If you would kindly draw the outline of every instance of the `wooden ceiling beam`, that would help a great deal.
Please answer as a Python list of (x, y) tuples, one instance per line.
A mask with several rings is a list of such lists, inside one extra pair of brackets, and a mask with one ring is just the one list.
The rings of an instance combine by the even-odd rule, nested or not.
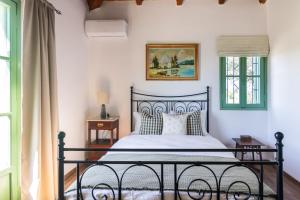
[(183, 0), (176, 0), (177, 6), (181, 6), (183, 4)]
[(259, 3), (264, 4), (265, 4), (267, 0), (259, 0)]
[(138, 5), (142, 5), (143, 1), (144, 0), (136, 0), (136, 4)]
[[(87, 0), (88, 5), (90, 10), (91, 10), (101, 7), (102, 4), (104, 0)], [(182, 5), (184, 0), (176, 0), (176, 2), (177, 6), (181, 6)], [(142, 5), (142, 4), (144, 0), (135, 0), (137, 5)], [(220, 5), (225, 4), (227, 0), (218, 0), (218, 1)], [(266, 0), (257, 0), (260, 2), (258, 3), (264, 4), (268, 1)], [(109, 1), (113, 1), (111, 0), (106, 0)]]
[(225, 4), (226, 0), (218, 0), (220, 5), (223, 4)]
[(101, 7), (102, 4), (104, 0), (87, 0), (88, 6), (89, 6), (89, 10), (93, 10), (97, 8)]

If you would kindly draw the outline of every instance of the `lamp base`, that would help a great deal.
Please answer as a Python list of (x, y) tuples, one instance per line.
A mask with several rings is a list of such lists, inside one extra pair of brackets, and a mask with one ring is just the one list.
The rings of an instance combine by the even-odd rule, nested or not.
[(105, 104), (102, 104), (101, 109), (100, 118), (102, 119), (106, 119), (107, 117)]

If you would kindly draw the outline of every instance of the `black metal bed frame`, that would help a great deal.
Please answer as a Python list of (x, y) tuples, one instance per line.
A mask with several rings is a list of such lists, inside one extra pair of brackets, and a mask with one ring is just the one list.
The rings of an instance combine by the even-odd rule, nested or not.
[[(186, 192), (191, 199), (212, 199), (214, 194), (217, 200), (221, 200), (221, 195), (224, 194), (226, 199), (232, 198), (237, 199), (248, 199), (251, 197), (258, 199), (264, 199), (264, 167), (269, 165), (276, 166), (277, 170), (277, 189), (276, 194), (272, 197), (278, 200), (283, 200), (283, 144), (282, 142), (284, 135), (280, 132), (275, 133), (276, 143), (276, 148), (268, 149), (238, 149), (234, 148), (226, 149), (114, 149), (92, 148), (66, 148), (64, 143), (65, 133), (61, 131), (58, 136), (59, 143), (58, 146), (58, 190), (59, 200), (64, 200), (64, 164), (76, 164), (76, 196), (78, 200), (83, 199), (82, 188), (82, 180), (86, 172), (94, 166), (102, 166), (112, 171), (116, 177), (118, 188), (114, 188), (106, 183), (100, 183), (91, 188), (91, 194), (93, 199), (97, 199), (94, 193), (100, 186), (106, 188), (111, 191), (113, 195), (113, 199), (122, 199), (122, 191), (124, 187), (122, 184), (123, 178), (128, 170), (137, 167), (143, 167), (153, 172), (158, 181), (161, 198), (163, 200), (165, 191), (164, 184), (164, 165), (172, 165), (174, 169), (174, 200), (182, 199), (180, 192)], [(105, 161), (98, 160), (96, 161), (86, 160), (65, 160), (65, 152), (92, 152), (90, 151), (105, 152), (241, 152), (271, 152), (276, 153), (276, 159), (271, 161), (262, 160), (254, 161), (199, 161), (195, 162), (187, 161)], [(206, 109), (207, 113), (206, 128), (209, 133), (209, 86), (205, 92), (190, 95), (170, 96), (152, 95), (136, 92), (131, 86), (130, 90), (131, 130), (133, 130), (133, 114), (134, 110), (141, 112), (147, 112), (153, 114), (160, 112), (168, 112), (172, 111), (179, 112), (189, 112)], [(259, 194), (252, 194), (250, 186), (244, 180), (234, 181), (228, 186), (227, 191), (221, 191), (222, 179), (228, 170), (239, 167), (247, 168), (254, 174), (258, 182), (258, 188)], [(186, 190), (179, 189), (180, 179), (184, 172), (195, 167), (205, 168), (212, 174), (215, 179), (216, 190), (213, 192), (211, 185), (205, 180), (200, 178), (191, 181)], [(191, 186), (194, 182), (200, 182), (206, 185), (208, 189), (199, 189), (197, 197), (193, 196)], [(209, 167), (215, 165), (227, 165), (219, 179), (211, 168)], [(112, 166), (122, 164), (130, 165), (120, 177)], [(229, 191), (237, 184), (242, 185), (249, 189), (247, 193), (235, 192)], [(86, 164), (91, 165), (80, 175), (80, 164)], [(151, 166), (160, 166), (160, 172), (155, 171)], [(258, 172), (252, 168), (253, 164), (259, 166)], [(187, 166), (182, 171), (178, 171), (178, 166)], [(199, 99), (193, 99), (197, 96), (201, 96)], [(108, 198), (105, 194), (102, 198), (106, 199)], [(115, 191), (118, 191), (118, 196), (115, 195)], [(201, 98), (205, 95), (205, 99)], [(242, 198), (240, 195), (244, 195)]]

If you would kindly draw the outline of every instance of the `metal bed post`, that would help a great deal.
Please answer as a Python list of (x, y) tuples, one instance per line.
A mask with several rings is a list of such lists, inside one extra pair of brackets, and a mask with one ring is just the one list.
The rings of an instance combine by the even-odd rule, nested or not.
[(174, 164), (174, 200), (177, 200), (178, 187), (177, 174), (177, 164)]
[[(259, 175), (260, 173), (259, 189), (259, 199), (262, 200), (263, 200), (264, 196), (264, 168), (263, 164), (260, 164), (260, 170)], [(259, 160), (262, 161), (262, 159)]]
[(283, 160), (284, 162), (283, 155), (283, 145), (282, 141), (284, 137), (283, 133), (279, 132), (278, 132), (274, 134), (277, 141), (276, 146), (277, 150), (277, 154), (276, 158), (278, 163), (277, 170), (277, 198), (278, 200), (282, 200), (284, 199), (283, 190)]
[(206, 104), (208, 105), (206, 105), (207, 107), (206, 111), (207, 110), (206, 116), (207, 114), (206, 119), (206, 126), (208, 134), (209, 132), (209, 108), (210, 110), (209, 105), (209, 94), (210, 96), (209, 91), (209, 86), (207, 86), (206, 90), (207, 88), (207, 97), (206, 101), (207, 100)]
[(58, 200), (64, 200), (64, 158), (65, 160), (64, 153), (64, 148), (65, 142), (64, 144), (65, 133), (63, 132), (59, 132), (58, 137), (59, 142), (58, 147)]
[(132, 132), (133, 130), (133, 86), (131, 86), (130, 89), (130, 111), (131, 109), (130, 113), (131, 117), (130, 115), (130, 127)]
[(165, 165), (161, 164), (161, 189), (160, 187), (161, 191), (161, 200), (164, 200), (164, 166)]

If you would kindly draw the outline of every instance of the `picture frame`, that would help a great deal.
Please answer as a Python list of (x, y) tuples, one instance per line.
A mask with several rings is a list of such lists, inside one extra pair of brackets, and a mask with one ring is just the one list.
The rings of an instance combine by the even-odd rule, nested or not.
[(199, 44), (193, 43), (186, 43), (184, 44), (146, 44), (146, 80), (167, 80), (171, 81), (186, 80), (199, 80), (199, 62), (198, 58)]

